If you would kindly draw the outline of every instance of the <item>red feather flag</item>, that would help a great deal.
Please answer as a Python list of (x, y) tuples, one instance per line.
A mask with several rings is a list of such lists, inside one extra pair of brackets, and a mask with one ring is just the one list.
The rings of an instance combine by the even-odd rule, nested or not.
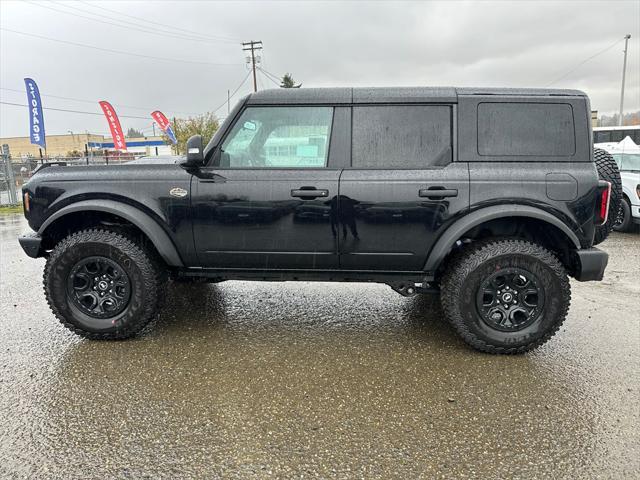
[(114, 149), (119, 150), (126, 151), (127, 147), (126, 146), (125, 137), (122, 130), (121, 125), (115, 110), (109, 102), (105, 101), (100, 101), (99, 103), (106, 118), (109, 124), (110, 129), (114, 144)]

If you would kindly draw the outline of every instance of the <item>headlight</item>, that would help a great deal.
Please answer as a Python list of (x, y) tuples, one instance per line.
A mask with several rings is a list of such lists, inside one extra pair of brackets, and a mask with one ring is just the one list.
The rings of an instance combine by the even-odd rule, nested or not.
[(23, 194), (23, 203), (25, 212), (29, 212), (30, 208), (30, 201), (29, 192), (27, 191), (26, 190)]
[(636, 187), (636, 193), (638, 198), (640, 199), (640, 185), (639, 183)]

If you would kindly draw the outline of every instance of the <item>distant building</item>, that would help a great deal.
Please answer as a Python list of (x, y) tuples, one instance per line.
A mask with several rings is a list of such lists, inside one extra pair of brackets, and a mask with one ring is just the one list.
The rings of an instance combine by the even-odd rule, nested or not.
[[(113, 150), (114, 145), (111, 138), (96, 134), (84, 133), (85, 134), (46, 135), (47, 149), (46, 153), (50, 157), (65, 157), (71, 152), (84, 152), (86, 147), (90, 151), (95, 151)], [(171, 146), (166, 144), (161, 136), (151, 136), (138, 138), (126, 138), (127, 152), (142, 155), (171, 155)], [(12, 159), (17, 160), (33, 157), (40, 158), (40, 150), (38, 145), (30, 144), (30, 137), (7, 137), (0, 139), (0, 144), (9, 144)], [(43, 148), (42, 155), (46, 154)]]
[[(172, 155), (171, 145), (165, 143), (162, 136), (150, 136), (148, 137), (142, 137), (126, 138), (127, 152), (137, 154), (149, 156), (166, 155)], [(104, 139), (100, 142), (93, 141), (88, 143), (88, 147), (97, 150), (113, 150), (114, 144), (112, 139)]]

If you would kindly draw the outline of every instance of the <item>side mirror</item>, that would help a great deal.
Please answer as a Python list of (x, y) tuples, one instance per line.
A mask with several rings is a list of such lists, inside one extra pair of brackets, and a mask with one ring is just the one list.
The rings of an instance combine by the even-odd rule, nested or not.
[(186, 159), (180, 164), (186, 168), (196, 168), (200, 167), (204, 165), (204, 159), (202, 137), (201, 135), (192, 135), (187, 141), (186, 150)]

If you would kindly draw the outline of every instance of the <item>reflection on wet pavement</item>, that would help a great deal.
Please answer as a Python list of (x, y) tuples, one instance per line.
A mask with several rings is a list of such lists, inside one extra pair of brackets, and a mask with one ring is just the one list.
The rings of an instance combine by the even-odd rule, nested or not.
[(524, 356), (502, 357), (480, 354), (467, 348), (444, 322), (436, 298), (425, 296), (405, 299), (384, 286), (363, 284), (226, 282), (218, 285), (171, 285), (163, 314), (155, 326), (138, 339), (122, 342), (92, 342), (79, 339), (59, 326), (46, 306), (41, 287), (42, 260), (32, 260), (23, 255), (14, 239), (25, 227), (23, 220), (0, 216), (2, 331), (0, 345), (0, 478), (168, 478), (327, 477), (403, 478), (440, 476), (455, 478), (558, 477), (637, 477), (640, 473), (638, 457), (640, 324), (638, 312), (640, 243), (638, 235), (615, 235), (603, 245), (612, 255), (605, 283), (573, 284), (574, 298), (569, 318), (557, 337), (536, 352)]

